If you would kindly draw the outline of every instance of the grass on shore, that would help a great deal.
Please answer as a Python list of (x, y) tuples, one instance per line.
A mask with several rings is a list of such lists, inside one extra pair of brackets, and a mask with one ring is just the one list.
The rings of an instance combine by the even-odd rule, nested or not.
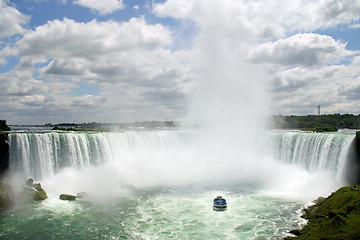
[(290, 232), (298, 237), (287, 237), (284, 239), (309, 240), (321, 239), (334, 240), (345, 240), (360, 239), (360, 186), (354, 186), (352, 187), (342, 187), (325, 199), (319, 198), (316, 204), (305, 209), (305, 213), (302, 217), (308, 220), (307, 226), (300, 230), (293, 230)]

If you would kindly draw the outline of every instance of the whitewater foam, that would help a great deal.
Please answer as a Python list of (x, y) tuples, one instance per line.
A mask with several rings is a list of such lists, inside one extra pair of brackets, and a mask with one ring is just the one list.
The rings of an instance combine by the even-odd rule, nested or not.
[(205, 135), (196, 130), (177, 131), (128, 131), (117, 133), (71, 133), (59, 132), (37, 133), (11, 133), (9, 137), (11, 162), (10, 167), (13, 172), (22, 172), (24, 180), (32, 176), (36, 181), (41, 181), (54, 192), (63, 193), (91, 192), (100, 196), (109, 193), (121, 192), (125, 188), (130, 185), (141, 187), (145, 186), (188, 185), (194, 184), (207, 185), (227, 185), (250, 186), (254, 189), (283, 192), (293, 196), (299, 196), (316, 197), (323, 194), (329, 193), (337, 187), (345, 185), (351, 182), (348, 178), (350, 161), (354, 136), (350, 134), (321, 134), (286, 131), (272, 131), (258, 135), (258, 148), (255, 153), (245, 149), (240, 140), (239, 144), (231, 138), (224, 142), (217, 142), (215, 137), (203, 139)]

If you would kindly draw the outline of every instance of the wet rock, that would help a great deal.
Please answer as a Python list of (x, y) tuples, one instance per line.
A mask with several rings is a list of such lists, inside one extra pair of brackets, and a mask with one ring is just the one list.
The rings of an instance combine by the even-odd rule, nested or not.
[(20, 202), (27, 203), (29, 203), (35, 201), (41, 201), (47, 199), (47, 195), (45, 191), (42, 188), (40, 183), (35, 183), (34, 185), (34, 181), (31, 177), (25, 184), (25, 185), (22, 192), (20, 194)]
[(294, 229), (290, 231), (290, 233), (296, 236), (300, 236), (301, 234), (301, 230), (299, 229)]
[(76, 200), (76, 196), (69, 194), (61, 194), (59, 197), (59, 199), (64, 200), (72, 201)]
[(1, 182), (0, 183), (0, 209), (9, 207), (11, 203), (11, 193), (10, 186), (8, 184)]
[(32, 187), (34, 184), (34, 180), (31, 178), (29, 178), (25, 184), (27, 186), (28, 186)]
[(47, 199), (47, 195), (45, 191), (43, 190), (41, 191), (36, 191), (34, 196), (33, 199), (35, 201), (39, 201)]
[(44, 191), (42, 188), (40, 183), (35, 183), (37, 184), (33, 184), (33, 186), (36, 190), (40, 192), (40, 191)]
[(316, 205), (320, 205), (325, 202), (326, 198), (322, 197), (318, 197), (317, 199), (313, 201), (315, 204)]
[(32, 187), (28, 186), (24, 186), (17, 200), (17, 202), (22, 203), (30, 203), (34, 201), (34, 197), (36, 193), (36, 190)]
[(2, 178), (9, 166), (9, 145), (7, 142), (7, 133), (4, 133), (0, 131), (0, 178)]

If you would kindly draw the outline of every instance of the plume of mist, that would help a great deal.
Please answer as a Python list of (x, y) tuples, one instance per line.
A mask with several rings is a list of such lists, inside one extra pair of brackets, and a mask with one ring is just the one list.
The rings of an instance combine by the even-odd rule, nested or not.
[[(175, 143), (163, 149), (158, 146), (151, 145), (137, 149), (133, 148), (128, 152), (118, 152), (124, 155), (116, 155), (115, 163), (82, 169), (65, 169), (44, 184), (57, 194), (69, 191), (74, 194), (78, 191), (86, 191), (90, 193), (102, 195), (116, 192), (116, 187), (120, 194), (124, 186), (132, 185), (141, 186), (148, 186), (172, 184), (220, 183), (243, 184), (253, 184), (267, 189), (288, 190), (295, 187), (301, 191), (322, 179), (329, 179), (329, 176), (319, 175), (315, 177), (300, 168), (279, 163), (270, 158), (262, 158), (259, 154), (259, 146), (258, 141), (266, 120), (268, 99), (265, 89), (265, 74), (260, 65), (255, 65), (246, 61), (246, 57), (251, 48), (252, 42), (257, 39), (249, 33), (245, 25), (239, 25), (233, 29), (232, 20), (227, 13), (232, 1), (217, 1), (211, 0), (201, 5), (196, 21), (199, 26), (199, 34), (195, 41), (194, 49), (197, 63), (194, 69), (197, 73), (197, 85), (190, 100), (188, 115), (186, 120), (201, 127), (193, 138), (179, 143)], [(321, 181), (319, 188), (324, 189)], [(317, 188), (312, 188), (315, 192), (319, 192)]]
[(197, 70), (199, 74), (196, 87), (191, 98), (187, 121), (194, 122), (203, 130), (200, 141), (204, 151), (213, 152), (213, 155), (233, 166), (239, 165), (243, 168), (249, 168), (256, 163), (255, 156), (257, 145), (257, 131), (262, 129), (264, 125), (264, 116), (266, 116), (267, 100), (264, 82), (265, 75), (262, 69), (257, 65), (252, 64), (246, 61), (246, 57), (251, 48), (251, 43), (256, 39), (248, 31), (245, 26), (237, 24), (234, 28), (233, 18), (227, 14), (232, 6), (230, 1), (209, 1), (202, 5), (201, 13), (197, 19), (200, 29), (195, 46), (197, 53)]
[[(231, 28), (232, 21), (226, 13), (227, 8), (231, 7), (228, 1), (210, 1), (203, 5), (202, 13), (199, 17), (200, 32), (196, 40), (195, 48), (197, 53), (197, 68), (199, 75), (196, 88), (192, 97), (188, 116), (188, 120), (197, 122), (201, 126), (206, 128), (236, 131), (239, 129), (242, 131), (251, 128), (253, 129), (263, 125), (263, 116), (265, 116), (267, 100), (264, 85), (264, 81), (265, 75), (259, 66), (250, 63), (245, 60), (251, 46), (251, 42), (255, 40), (251, 36), (247, 36), (247, 29), (244, 27)], [(239, 31), (235, 34), (231, 31)]]

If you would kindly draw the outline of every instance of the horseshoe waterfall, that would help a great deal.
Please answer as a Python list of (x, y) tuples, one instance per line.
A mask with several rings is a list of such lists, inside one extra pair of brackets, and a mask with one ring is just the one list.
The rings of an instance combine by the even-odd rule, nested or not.
[[(8, 137), (10, 148), (10, 165), (8, 182), (22, 182), (31, 177), (40, 182), (49, 195), (48, 199), (25, 208), (20, 206), (2, 212), (1, 239), (46, 239), (56, 237), (60, 239), (239, 239), (279, 239), (288, 235), (289, 230), (303, 225), (305, 221), (300, 218), (302, 208), (319, 196), (326, 196), (339, 187), (356, 183), (358, 179), (357, 152), (354, 132), (318, 133), (273, 130), (256, 133), (257, 149), (244, 149), (241, 143), (236, 141), (236, 136), (225, 142), (203, 137), (200, 130), (147, 130), (129, 131), (119, 132), (63, 132), (59, 131), (37, 132), (11, 132)], [(228, 200), (228, 211), (218, 212), (212, 210), (212, 198), (220, 194)], [(70, 202), (59, 200), (59, 193), (75, 194), (85, 191), (89, 197)]]

